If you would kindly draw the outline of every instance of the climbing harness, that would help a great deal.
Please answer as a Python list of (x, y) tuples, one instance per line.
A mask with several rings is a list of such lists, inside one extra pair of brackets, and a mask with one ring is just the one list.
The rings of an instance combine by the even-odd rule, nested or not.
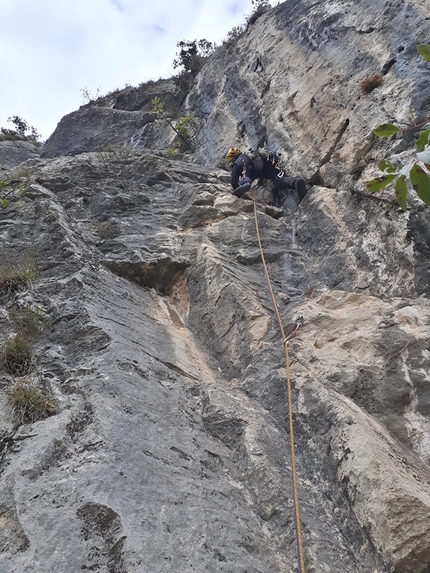
[(287, 384), (289, 415), (290, 445), (291, 451), (291, 468), (293, 487), (293, 496), (295, 525), (298, 559), (299, 573), (305, 573), (302, 538), (301, 525), (299, 506), (297, 481), (295, 455), (294, 432), (293, 421), (292, 398), (292, 390), (288, 349), (288, 343), (297, 333), (299, 329), (304, 323), (304, 319), (302, 315), (296, 320), (296, 325), (294, 330), (290, 335), (286, 336), (284, 330), (278, 307), (274, 295), (263, 251), (259, 229), (258, 222), (256, 201), (254, 199), (254, 215), (258, 242), (262, 261), (271, 299), (282, 336), (283, 344), (285, 352), (286, 364)]

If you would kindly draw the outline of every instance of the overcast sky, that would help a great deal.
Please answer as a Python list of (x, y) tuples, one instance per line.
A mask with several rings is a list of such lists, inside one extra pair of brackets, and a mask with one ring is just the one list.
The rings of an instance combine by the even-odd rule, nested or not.
[(78, 109), (84, 102), (81, 90), (86, 89), (93, 95), (106, 93), (129, 84), (135, 86), (147, 80), (170, 77), (174, 72), (172, 62), (176, 55), (178, 41), (203, 39), (220, 44), (233, 27), (244, 23), (246, 17), (252, 10), (251, 0), (0, 0), (0, 127), (14, 128), (7, 120), (10, 115), (18, 115), (39, 131), (44, 139), (48, 138), (64, 115)]

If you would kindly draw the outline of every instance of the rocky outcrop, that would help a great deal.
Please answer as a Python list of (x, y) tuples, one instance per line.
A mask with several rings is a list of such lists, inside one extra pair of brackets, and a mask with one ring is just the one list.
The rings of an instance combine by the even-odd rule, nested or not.
[[(266, 138), (289, 155), (292, 168), (307, 158), (306, 175), (314, 184), (295, 213), (275, 219), (257, 202), (257, 218), (269, 273), (285, 331), (291, 332), (300, 314), (306, 322), (290, 343), (297, 474), (306, 571), (344, 573), (424, 573), (430, 569), (429, 255), (430, 229), (427, 208), (411, 200), (411, 210), (402, 213), (390, 193), (368, 196), (359, 178), (365, 162), (382, 151), (371, 138), (362, 143), (373, 117), (379, 114), (382, 100), (389, 115), (417, 96), (413, 66), (401, 62), (407, 54), (414, 61), (412, 42), (422, 33), (421, 2), (375, 2), (357, 15), (354, 2), (341, 8), (331, 3), (285, 2), (262, 18), (233, 47), (222, 49), (208, 62), (187, 101), (187, 109), (206, 113), (197, 155), (172, 155), (145, 147), (138, 130), (152, 130), (151, 146), (169, 145), (168, 131), (152, 122), (146, 127), (133, 124), (149, 110), (138, 109), (145, 97), (136, 90), (84, 107), (63, 119), (40, 158), (22, 164), (21, 178), (7, 170), (9, 204), (0, 210), (0, 243), (9, 266), (0, 265), (0, 280), (17, 268), (22, 280), (1, 283), (0, 329), (5, 333), (0, 376), (0, 568), (10, 573), (79, 570), (140, 573), (141, 571), (288, 572), (297, 569), (284, 349), (264, 277), (251, 201), (238, 199), (229, 192), (228, 173), (213, 166), (226, 144), (254, 145)], [(22, 330), (22, 312), (38, 331), (23, 382), (40, 387), (52, 405), (32, 423), (17, 417), (10, 389), (18, 382), (4, 361), (6, 342)], [(288, 138), (272, 108), (279, 112), (300, 101), (291, 95), (301, 86), (320, 86), (319, 106), (333, 107), (313, 139), (302, 125), (315, 125), (315, 106), (284, 117)], [(353, 102), (351, 88), (393, 54), (379, 51), (378, 43), (406, 41), (406, 33), (416, 34), (386, 70), (383, 87)], [(366, 51), (350, 79), (346, 68), (330, 85), (320, 83), (336, 59), (351, 57), (350, 46)], [(250, 78), (263, 73), (266, 88), (258, 98)], [(387, 153), (402, 151), (403, 139), (387, 143)], [(261, 200), (268, 189), (250, 191)], [(113, 148), (102, 151), (107, 141), (116, 137)]]
[(31, 158), (39, 158), (39, 148), (34, 143), (27, 141), (21, 141), (5, 140), (0, 142), (0, 169), (10, 169), (17, 166), (22, 163)]
[(177, 115), (181, 102), (173, 94), (175, 87), (172, 79), (163, 79), (156, 82), (148, 82), (136, 88), (130, 87), (123, 90), (114, 92), (82, 106), (79, 110), (65, 116), (60, 122), (54, 132), (46, 142), (41, 153), (42, 157), (50, 158), (61, 155), (73, 155), (89, 151), (104, 151), (116, 148), (154, 147), (172, 139), (170, 128), (166, 129), (158, 123), (157, 116), (152, 110), (151, 100), (155, 97), (159, 97), (164, 103), (164, 111), (168, 116)]

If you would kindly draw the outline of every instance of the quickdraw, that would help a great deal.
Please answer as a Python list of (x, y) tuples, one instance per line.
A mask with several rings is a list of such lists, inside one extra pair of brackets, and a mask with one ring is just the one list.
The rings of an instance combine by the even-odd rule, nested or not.
[(304, 325), (304, 317), (305, 316), (301, 315), (296, 319), (295, 324), (295, 328), (291, 334), (286, 337), (283, 341), (284, 346), (287, 345), (290, 340), (294, 337), (295, 337), (300, 327)]

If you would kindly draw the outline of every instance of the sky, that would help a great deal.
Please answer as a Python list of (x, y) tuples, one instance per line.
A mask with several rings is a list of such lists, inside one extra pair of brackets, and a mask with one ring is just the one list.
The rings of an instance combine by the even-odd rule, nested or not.
[[(24, 119), (40, 133), (44, 141), (51, 135), (61, 118), (86, 103), (83, 91), (92, 96), (102, 95), (127, 85), (137, 86), (142, 82), (170, 77), (178, 71), (171, 68), (178, 49), (176, 45), (179, 40), (207, 40), (220, 45), (232, 28), (243, 23), (252, 10), (251, 0), (0, 0), (0, 127), (14, 128), (7, 118), (16, 115)], [(279, 2), (271, 1), (272, 7)]]

